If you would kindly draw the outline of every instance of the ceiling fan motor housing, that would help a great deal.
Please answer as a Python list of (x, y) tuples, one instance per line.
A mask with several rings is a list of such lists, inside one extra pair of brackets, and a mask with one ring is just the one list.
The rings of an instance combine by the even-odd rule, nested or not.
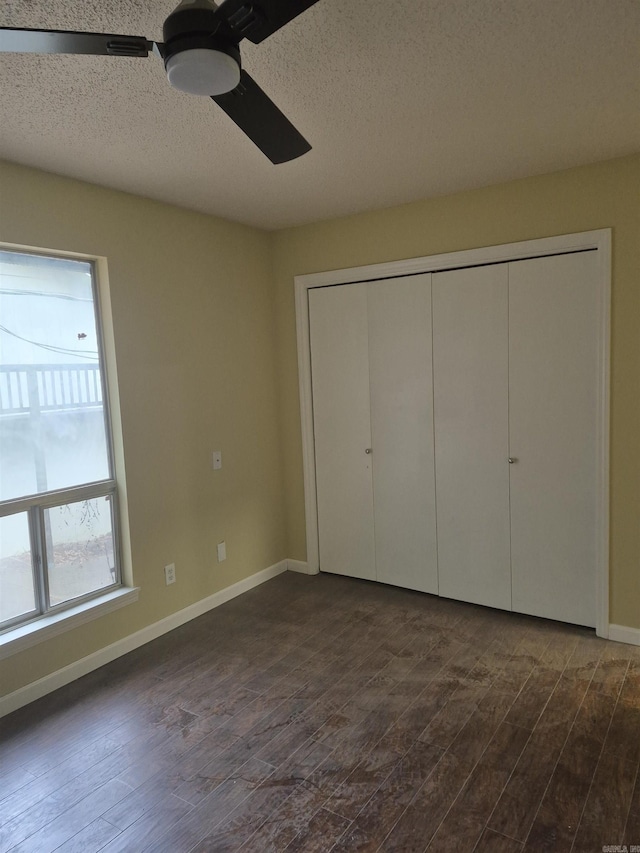
[(240, 81), (241, 63), (239, 47), (225, 31), (226, 27), (215, 16), (216, 5), (206, 0), (191, 2), (181, 3), (167, 18), (163, 27), (165, 67), (170, 84), (183, 92), (205, 96), (215, 96), (234, 90)]

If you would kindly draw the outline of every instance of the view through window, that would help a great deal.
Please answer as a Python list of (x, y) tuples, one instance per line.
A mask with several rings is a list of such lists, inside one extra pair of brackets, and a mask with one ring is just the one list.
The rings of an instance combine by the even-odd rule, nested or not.
[(112, 460), (94, 266), (91, 262), (4, 250), (0, 252), (0, 631), (77, 603), (120, 585), (117, 538), (116, 492)]

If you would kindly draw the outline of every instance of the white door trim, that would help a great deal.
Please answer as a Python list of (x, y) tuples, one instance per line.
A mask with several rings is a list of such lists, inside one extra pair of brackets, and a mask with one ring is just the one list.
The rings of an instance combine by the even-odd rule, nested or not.
[(578, 233), (365, 266), (296, 276), (294, 282), (302, 439), (308, 572), (312, 574), (319, 572), (319, 561), (316, 486), (308, 304), (307, 291), (312, 288), (390, 278), (469, 266), (490, 264), (591, 249), (598, 250), (600, 290), (600, 322), (598, 346), (599, 359), (598, 440), (599, 445), (598, 496), (598, 547), (596, 581), (596, 633), (603, 637), (609, 637), (609, 458), (610, 352), (611, 252), (611, 228)]

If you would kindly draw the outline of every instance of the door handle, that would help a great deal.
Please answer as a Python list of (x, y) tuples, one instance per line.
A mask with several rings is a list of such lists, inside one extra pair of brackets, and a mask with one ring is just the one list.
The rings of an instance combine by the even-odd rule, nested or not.
[(518, 461), (517, 458), (513, 457), (509, 457), (508, 459), (508, 463), (511, 464), (513, 464), (517, 462)]
[(372, 448), (366, 448), (365, 450), (365, 454), (371, 454), (372, 452)]

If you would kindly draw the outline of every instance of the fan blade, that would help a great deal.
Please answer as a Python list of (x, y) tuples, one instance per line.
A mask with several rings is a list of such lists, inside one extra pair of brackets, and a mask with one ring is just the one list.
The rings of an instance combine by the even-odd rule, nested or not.
[(250, 76), (243, 69), (239, 85), (233, 91), (212, 98), (264, 154), (275, 164), (286, 162), (294, 159), (311, 150), (311, 146)]
[(121, 35), (65, 31), (5, 28), (0, 28), (0, 52), (56, 54), (114, 55), (119, 56), (146, 57), (155, 44), (142, 37)]
[(223, 18), (239, 39), (246, 38), (256, 45), (275, 32), (317, 2), (319, 0), (226, 0), (217, 12), (218, 16)]

